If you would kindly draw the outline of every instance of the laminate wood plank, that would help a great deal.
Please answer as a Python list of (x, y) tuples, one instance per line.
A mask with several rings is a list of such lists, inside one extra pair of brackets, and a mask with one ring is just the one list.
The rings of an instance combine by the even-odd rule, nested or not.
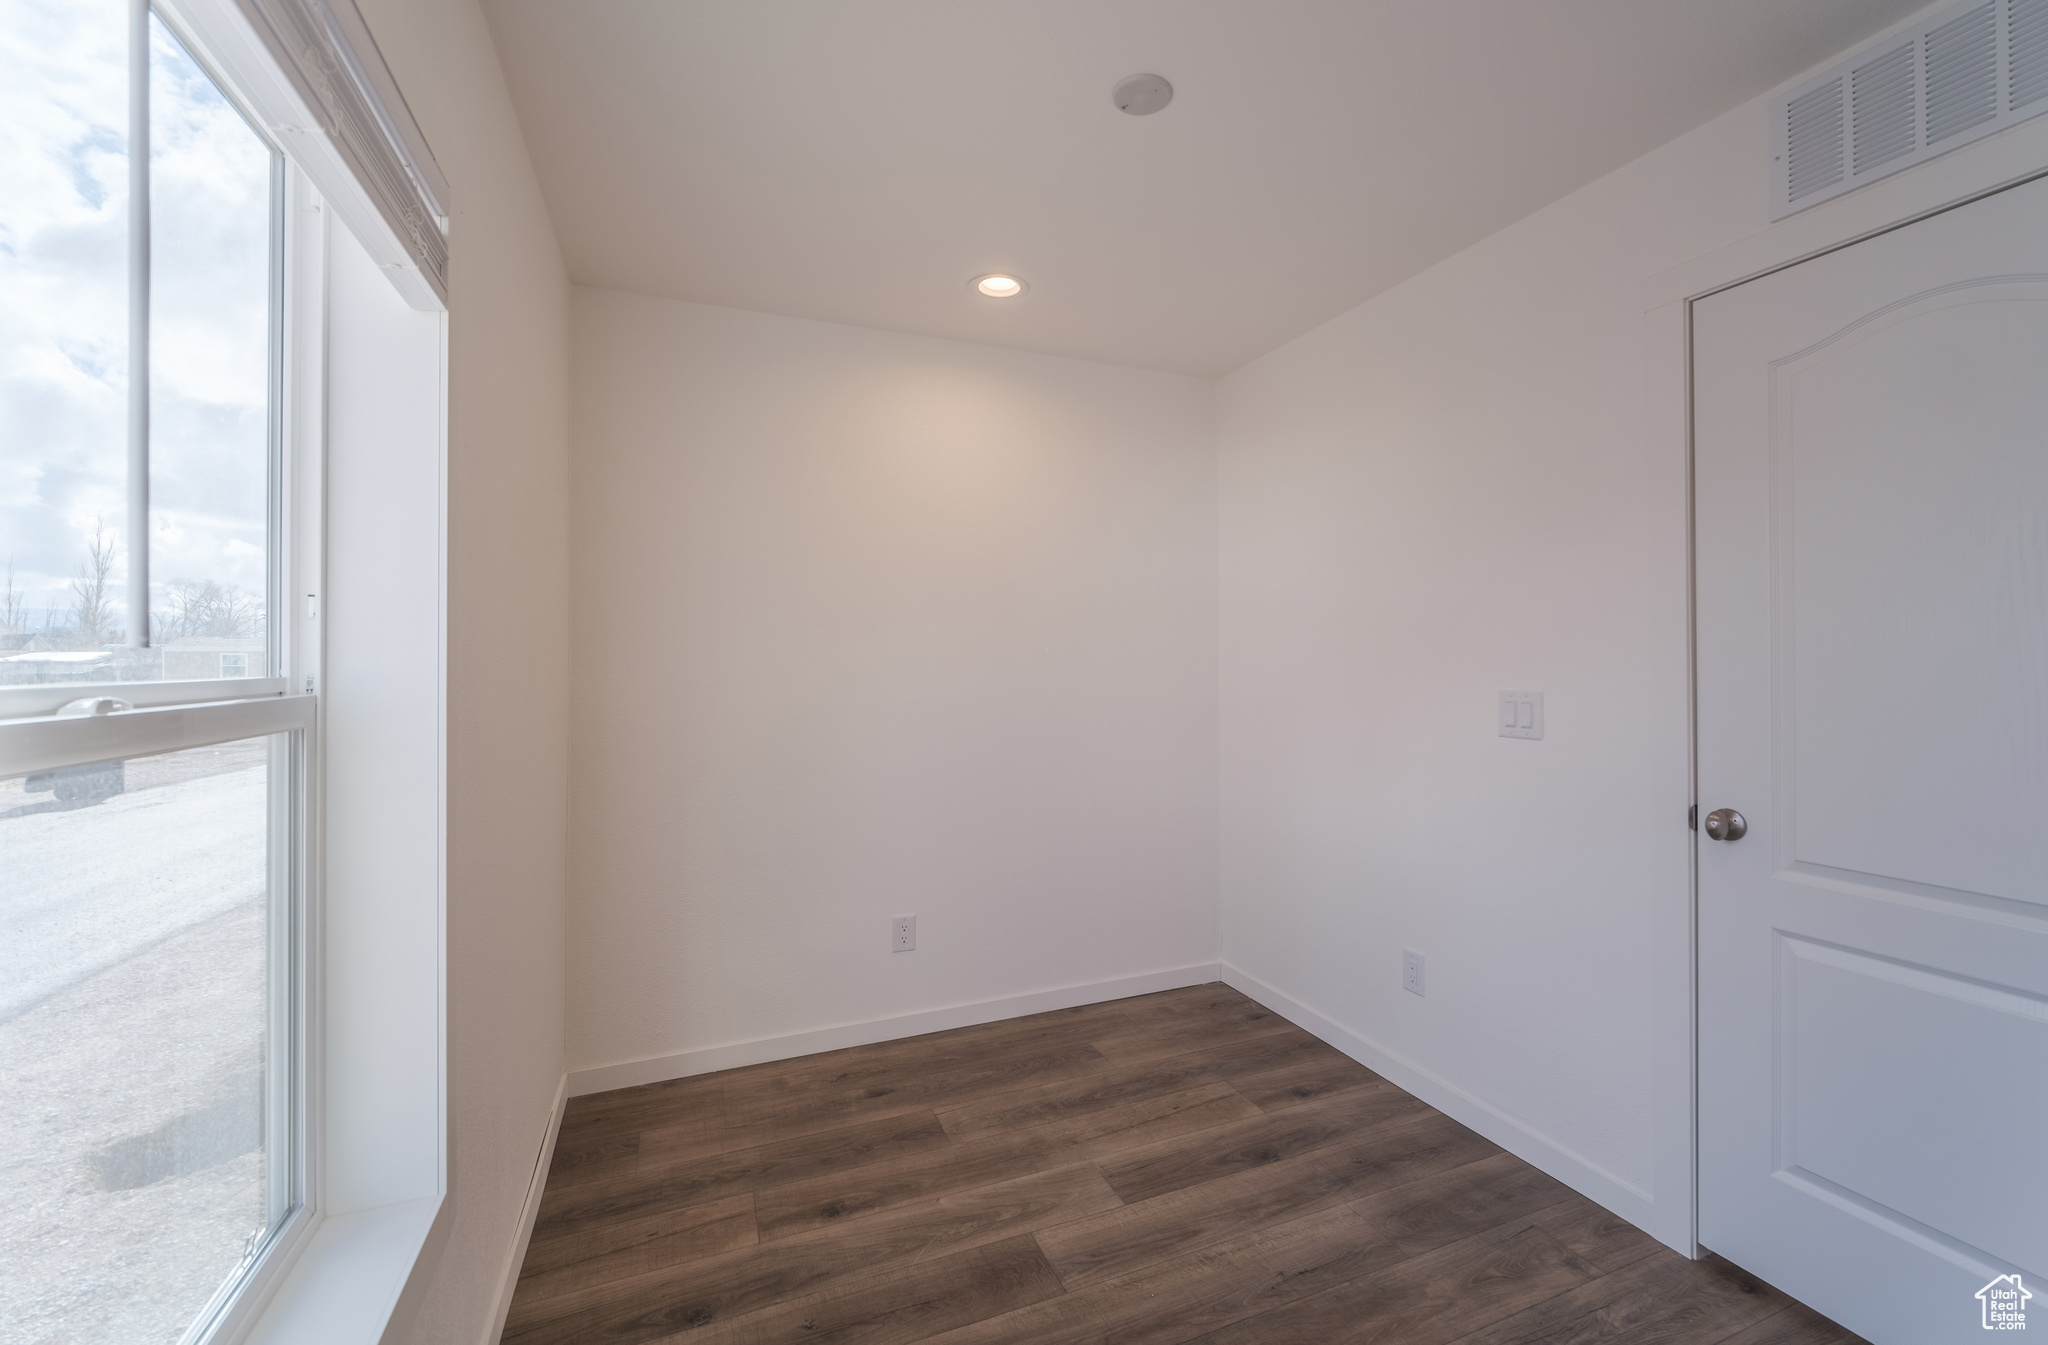
[(892, 1207), (1021, 1176), (1034, 1170), (1081, 1161), (1146, 1141), (1216, 1128), (1259, 1112), (1225, 1085), (1212, 1084), (1162, 1098), (1148, 1099), (1084, 1116), (952, 1144), (944, 1149), (759, 1192), (755, 1212), (764, 1241), (835, 1223), (843, 1223)]
[[(1178, 1343), (1366, 1275), (1413, 1260), (1460, 1240), (1489, 1232), (1487, 1219), (1498, 1212), (1498, 1201), (1466, 1199), (1457, 1203), (1467, 1222), (1419, 1230), (1406, 1218), (1389, 1219), (1369, 1201), (1350, 1201), (1144, 1266), (1108, 1281), (1070, 1289), (1064, 1297), (943, 1338), (944, 1345), (990, 1345), (1011, 1341), (1033, 1345), (1080, 1345), (1089, 1341)], [(1441, 1190), (1462, 1186), (1492, 1187), (1511, 1177), (1498, 1163), (1474, 1164), (1429, 1180)], [(1527, 1226), (1526, 1218), (1509, 1219), (1508, 1230)], [(1052, 1234), (1040, 1234), (1041, 1246)]]
[(1658, 1240), (1614, 1213), (1584, 1197), (1573, 1197), (1535, 1216), (1537, 1221), (1579, 1255), (1604, 1272), (1614, 1271), (1648, 1256), (1669, 1250)]
[(648, 1116), (661, 1117), (667, 1124), (679, 1124), (692, 1115), (715, 1116), (721, 1113), (726, 1072), (681, 1078), (569, 1098), (558, 1138), (558, 1150), (565, 1142), (573, 1148), (621, 1135), (633, 1134), (645, 1126)]
[(744, 1191), (756, 1191), (945, 1147), (951, 1143), (934, 1115), (927, 1112), (846, 1127), (821, 1135), (788, 1140), (722, 1154), (707, 1163), (683, 1162), (664, 1169), (639, 1170), (599, 1182), (545, 1190), (536, 1223), (536, 1237), (550, 1238), (592, 1221), (631, 1218), (703, 1202)]
[(523, 1301), (554, 1296), (568, 1287), (608, 1282), (752, 1245), (757, 1241), (752, 1194), (745, 1194), (630, 1219), (585, 1221), (549, 1237), (536, 1237), (529, 1245), (515, 1293), (514, 1317)]
[(1045, 1022), (1036, 1017), (992, 1025), (988, 1031), (961, 1030), (974, 1035), (958, 1037), (948, 1034), (846, 1049), (784, 1063), (780, 1073), (763, 1073), (727, 1084), (727, 1106), (742, 1105), (756, 1098), (781, 1099), (811, 1088), (830, 1093), (874, 1086), (901, 1086), (919, 1075), (980, 1066), (1009, 1056), (1045, 1054), (1087, 1046), (1110, 1025), (1098, 1019)]
[[(1530, 1226), (1525, 1211), (1541, 1199), (1514, 1169), (1526, 1166), (1497, 1151), (1491, 1158), (1428, 1176), (1371, 1198), (1349, 1200), (1136, 1267), (1111, 1279), (1070, 1288), (1065, 1296), (943, 1337), (944, 1345), (1091, 1345), (1099, 1340), (1124, 1344), (1180, 1342), (1370, 1273), (1421, 1258), (1461, 1240)], [(1446, 1201), (1454, 1213), (1442, 1219), (1417, 1221), (1409, 1211), (1432, 1196)], [(1041, 1246), (1057, 1238), (1057, 1228), (1039, 1234)]]
[(1668, 1249), (1496, 1322), (1463, 1338), (1461, 1345), (1600, 1345), (1623, 1341), (1659, 1345), (1718, 1341), (1781, 1311), (1789, 1300), (1725, 1262), (1693, 1264)]
[(1332, 1075), (1378, 1077), (1307, 1033), (1295, 1029), (1264, 1034), (1252, 1040), (1225, 1043), (1156, 1059), (1104, 1062), (1098, 1069), (1067, 1079), (1034, 1083), (940, 1109), (941, 1122), (958, 1137), (1038, 1122), (1142, 1096), (1158, 1096), (1202, 1082), (1221, 1080), (1234, 1083), (1250, 1075), (1260, 1080), (1254, 1087), (1283, 1087), (1283, 1078), (1313, 1079), (1325, 1071)]
[(1353, 1278), (1397, 1256), (1386, 1244), (1366, 1237), (1349, 1207), (1336, 1205), (1143, 1266), (1117, 1277), (936, 1336), (928, 1345), (1166, 1345)]
[(1153, 1261), (1161, 1261), (1277, 1223), (1497, 1155), (1497, 1147), (1441, 1114), (1432, 1113), (1383, 1127), (1340, 1144), (1048, 1228), (1039, 1234), (1039, 1243), (1069, 1290), (1113, 1279)]
[(792, 1085), (868, 1075), (883, 1067), (921, 1068), (940, 1062), (968, 1062), (1006, 1052), (1083, 1043), (1104, 1035), (1114, 1035), (1127, 1029), (1123, 1000), (1007, 1019), (908, 1038), (900, 1038), (827, 1052), (733, 1072), (735, 1081), (743, 1090), (763, 1080), (788, 1080)]
[[(1019, 1035), (1073, 1029), (1072, 1040), (1085, 1040), (1105, 1030), (1122, 1030), (1134, 1005), (1141, 1005), (1156, 997), (1148, 995), (1094, 1003), (953, 1029), (905, 1040), (932, 1040), (941, 1038), (967, 1045), (1005, 1043)], [(1182, 992), (1168, 991), (1159, 994), (1169, 996)]]
[(1264, 1113), (1191, 1142), (1163, 1142), (1118, 1155), (1101, 1163), (1106, 1180), (1128, 1202), (1135, 1202), (1255, 1167), (1271, 1164), (1324, 1146), (1377, 1125), (1418, 1116), (1429, 1110), (1427, 1105), (1386, 1083), (1274, 1113)]
[(939, 1108), (937, 1114), (950, 1135), (958, 1140), (1016, 1130), (1109, 1109), (1132, 1102), (1175, 1094), (1196, 1087), (1223, 1082), (1206, 1065), (1169, 1060), (1132, 1065), (1106, 1062), (1076, 1077), (1033, 1081), (1022, 1085), (991, 1090)]
[(1198, 1064), (1209, 1069), (1218, 1077), (1230, 1081), (1250, 1075), (1265, 1073), (1314, 1060), (1332, 1063), (1349, 1058), (1298, 1027), (1288, 1025), (1283, 1028), (1210, 1044), (1160, 1057), (1175, 1064)]
[(1790, 1301), (1778, 1312), (1713, 1345), (1869, 1345), (1863, 1338), (1798, 1302)]
[(551, 1161), (548, 1176), (549, 1184), (563, 1186), (582, 1183), (639, 1167), (639, 1131), (612, 1131), (595, 1134), (567, 1135), (568, 1144), (563, 1143), (564, 1136), (558, 1133), (557, 1146)]
[(1207, 996), (1210, 987), (1193, 987), (899, 1039), (572, 1098), (565, 1113), (562, 1137), (598, 1136), (610, 1131), (636, 1132), (647, 1127), (649, 1116), (671, 1115), (670, 1125), (684, 1112), (723, 1112), (728, 1089), (736, 1101), (768, 1095), (792, 1096), (820, 1085), (856, 1086), (866, 1080), (937, 1068), (946, 1062), (1017, 1050), (1021, 1044), (1075, 1044), (1125, 1030), (1127, 1006), (1148, 1006), (1156, 1014), (1182, 998)]
[(871, 1275), (1011, 1238), (1116, 1205), (1119, 1201), (1090, 1165), (1075, 1165), (893, 1211), (863, 1222), (859, 1237), (845, 1237), (833, 1228), (623, 1279), (581, 1284), (560, 1280), (549, 1295), (530, 1290), (523, 1280), (505, 1339), (527, 1345), (609, 1338), (655, 1309), (664, 1321), (702, 1325), (736, 1318), (782, 1301), (813, 1293), (853, 1275)]
[(858, 1121), (927, 1112), (996, 1090), (1091, 1078), (1107, 1063), (1087, 1044), (1075, 1044), (1052, 1049), (980, 1058), (971, 1064), (882, 1081), (871, 1080), (847, 1092), (817, 1088), (785, 1098), (756, 1098), (728, 1108), (717, 1128), (694, 1124), (675, 1131), (653, 1126), (638, 1133), (637, 1165), (651, 1166), (710, 1156), (739, 1147), (827, 1132)]
[(1235, 996), (1237, 1003), (1221, 1002), (1190, 1006), (1184, 1016), (1163, 1021), (1137, 1024), (1117, 1033), (1092, 1037), (1094, 1047), (1109, 1059), (1125, 1061), (1153, 1060), (1234, 1041), (1256, 1039), (1273, 1034), (1299, 1032), (1298, 1028), (1268, 1010)]
[(914, 1117), (936, 1116), (931, 1105), (920, 1100), (911, 1089), (899, 1096), (851, 1097), (796, 1100), (781, 1114), (765, 1109), (752, 1121), (727, 1115), (710, 1124), (671, 1127), (652, 1125), (638, 1133), (634, 1157), (614, 1159), (601, 1170), (594, 1167), (565, 1174), (564, 1185), (641, 1171), (665, 1169), (692, 1163), (714, 1163), (735, 1152), (768, 1144), (797, 1143), (854, 1126), (879, 1125)]
[(1030, 1025), (1030, 1020), (1018, 1020), (998, 1038), (988, 1040), (918, 1039), (845, 1049), (721, 1074), (718, 1089), (664, 1096), (633, 1089), (592, 1096), (602, 1105), (576, 1119), (573, 1135), (594, 1137), (695, 1126), (711, 1132), (744, 1129), (751, 1119), (776, 1115), (789, 1108), (865, 1100), (888, 1108), (902, 1105), (921, 1080), (948, 1078), (960, 1073), (983, 1072), (1012, 1082), (1033, 1068), (1050, 1069), (1102, 1063), (1086, 1040), (1098, 1030), (1090, 1022)]
[[(1046, 1066), (1102, 1062), (1085, 1044), (1089, 1037), (1121, 1026), (1121, 1013), (1111, 1005), (1098, 1005), (858, 1047), (571, 1099), (557, 1145), (567, 1168), (584, 1156), (585, 1148), (632, 1142), (641, 1131), (659, 1130), (670, 1148), (686, 1147), (682, 1136), (693, 1130), (713, 1136), (741, 1132), (760, 1116), (791, 1105), (815, 1105), (872, 1094), (872, 1101), (917, 1087), (919, 1080), (948, 1075), (948, 1071), (980, 1069), (990, 1082), (1013, 1082), (1032, 1068), (1020, 1055)], [(985, 1084), (973, 1079), (952, 1080), (949, 1095), (964, 1094)]]
[(563, 1135), (573, 1141), (681, 1124), (686, 1116), (724, 1117), (746, 1107), (769, 1107), (814, 1093), (832, 1095), (853, 1094), (865, 1087), (896, 1087), (919, 1074), (999, 1059), (1004, 1055), (1084, 1045), (1091, 1037), (1123, 1028), (1119, 1001), (826, 1052), (573, 1098), (565, 1115)]
[(1150, 1027), (1173, 1026), (1206, 1016), (1230, 1016), (1249, 1010), (1265, 1010), (1253, 1000), (1221, 981), (1201, 984), (1118, 1001), (1123, 1017), (1132, 1027)]
[(891, 1065), (887, 1070), (842, 1071), (775, 1094), (728, 1096), (728, 1114), (743, 1122), (782, 1112), (793, 1103), (858, 1097), (881, 1101), (913, 1096), (934, 1107), (987, 1092), (1019, 1087), (1031, 1082), (1070, 1077), (1077, 1070), (1101, 1069), (1107, 1061), (1087, 1040), (1063, 1040), (1063, 1034), (1032, 1034), (997, 1046), (939, 1051), (909, 1067)]
[(1312, 1057), (1287, 1063), (1273, 1069), (1238, 1076), (1229, 1080), (1238, 1092), (1263, 1111), (1279, 1111), (1356, 1088), (1387, 1083), (1380, 1075), (1338, 1054), (1334, 1060)]
[(645, 1129), (638, 1138), (642, 1161), (661, 1161), (716, 1152), (749, 1136), (797, 1137), (869, 1117), (954, 1107), (997, 1093), (1087, 1081), (1100, 1078), (1109, 1065), (1091, 1044), (1079, 1044), (987, 1054), (945, 1069), (939, 1065), (888, 1079), (870, 1079), (855, 1089), (814, 1087), (787, 1097), (760, 1097), (728, 1109), (723, 1130), (712, 1135), (696, 1127), (671, 1134), (660, 1128)]
[(1012, 1033), (997, 1042), (935, 1042), (912, 1054), (871, 1054), (868, 1047), (830, 1053), (790, 1063), (784, 1074), (734, 1082), (725, 1089), (722, 1115), (739, 1124), (800, 1106), (863, 1098), (891, 1105), (907, 1094), (938, 1097), (944, 1089), (957, 1093), (990, 1086), (1012, 1086), (1035, 1071), (1067, 1069), (1104, 1063), (1087, 1039), (1093, 1032), (1081, 1023)]
[(1510, 1154), (1501, 1151), (1493, 1156), (1359, 1199), (1352, 1206), (1373, 1234), (1416, 1253), (1483, 1230), (1529, 1220), (1564, 1200), (1577, 1198), (1567, 1187)]
[[(1157, 1143), (1175, 1143), (1258, 1116), (1258, 1111), (1227, 1084), (1214, 1082), (1160, 1097), (1150, 1097), (1075, 1116), (1068, 1116), (1010, 1133), (1042, 1138), (1054, 1154), (1071, 1153), (1076, 1157), (1092, 1160)], [(956, 1148), (970, 1148), (976, 1141), (957, 1142)]]
[[(794, 1342), (829, 1341), (836, 1345), (910, 1345), (961, 1324), (992, 1317), (1061, 1293), (1060, 1284), (1028, 1234), (970, 1249), (897, 1271), (838, 1285), (734, 1319), (684, 1329), (661, 1339), (669, 1345), (790, 1345)], [(631, 1340), (610, 1337), (605, 1345), (634, 1345)]]
[(1558, 1241), (1533, 1223), (1522, 1221), (1507, 1229), (1470, 1237), (1199, 1336), (1200, 1345), (1374, 1345), (1383, 1341), (1403, 1345), (1439, 1345), (1480, 1326), (1584, 1284), (1594, 1273)]

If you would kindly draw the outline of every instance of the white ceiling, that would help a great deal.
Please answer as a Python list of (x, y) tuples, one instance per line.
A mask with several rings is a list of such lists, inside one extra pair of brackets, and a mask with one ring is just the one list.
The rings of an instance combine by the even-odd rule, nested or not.
[[(1195, 374), (1225, 373), (1560, 196), (1840, 51), (1918, 7), (1912, 0), (864, 0), (486, 0), (521, 118), (573, 277), (579, 283)], [(1140, 70), (1166, 75), (1177, 92), (1166, 111), (1134, 119), (1111, 106), (1112, 84)], [(1023, 298), (993, 302), (970, 293), (971, 277), (1010, 270), (1032, 285)]]

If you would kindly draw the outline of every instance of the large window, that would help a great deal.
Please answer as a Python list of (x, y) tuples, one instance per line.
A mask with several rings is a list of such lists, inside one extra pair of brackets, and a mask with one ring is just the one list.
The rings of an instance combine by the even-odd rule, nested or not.
[(131, 24), (130, 0), (0, 0), (0, 150), (0, 414), (0, 685), (216, 678), (228, 653), (257, 675), (275, 670), (269, 650), (277, 270), (281, 162), (155, 14)]
[(0, 782), (0, 864), (9, 937), (0, 948), (0, 1125), (11, 1138), (0, 1194), (0, 1308), (9, 1341), (177, 1342), (198, 1320), (292, 1209), (288, 1139), (279, 1130), (274, 971), (292, 915), (279, 901), (276, 801), (292, 770), (293, 736), (281, 734), (97, 763)]
[(159, 15), (130, 0), (0, 0), (0, 587), (0, 1080), (0, 1337), (10, 1342), (175, 1342), (209, 1337), (305, 1202), (302, 1013), (311, 696), (285, 694), (288, 479), (283, 409), (285, 164)]

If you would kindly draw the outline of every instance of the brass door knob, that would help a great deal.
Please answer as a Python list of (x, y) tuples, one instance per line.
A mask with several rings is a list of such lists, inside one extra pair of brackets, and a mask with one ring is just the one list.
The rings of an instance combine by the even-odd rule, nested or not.
[(1747, 833), (1747, 823), (1742, 814), (1732, 808), (1719, 808), (1709, 813), (1704, 820), (1704, 830), (1709, 838), (1719, 841), (1737, 841)]

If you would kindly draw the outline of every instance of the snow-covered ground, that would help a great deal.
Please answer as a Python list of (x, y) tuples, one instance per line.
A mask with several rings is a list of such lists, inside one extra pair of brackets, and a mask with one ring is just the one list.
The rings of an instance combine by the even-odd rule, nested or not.
[(260, 752), (208, 749), (130, 764), (130, 792), (86, 808), (53, 808), (50, 794), (22, 794), (20, 780), (0, 783), (0, 1268), (0, 1339), (16, 1345), (98, 1342), (172, 1345), (236, 1264), (247, 1236), (265, 1223), (266, 1187), (260, 1123), (267, 1015), (266, 776)]

